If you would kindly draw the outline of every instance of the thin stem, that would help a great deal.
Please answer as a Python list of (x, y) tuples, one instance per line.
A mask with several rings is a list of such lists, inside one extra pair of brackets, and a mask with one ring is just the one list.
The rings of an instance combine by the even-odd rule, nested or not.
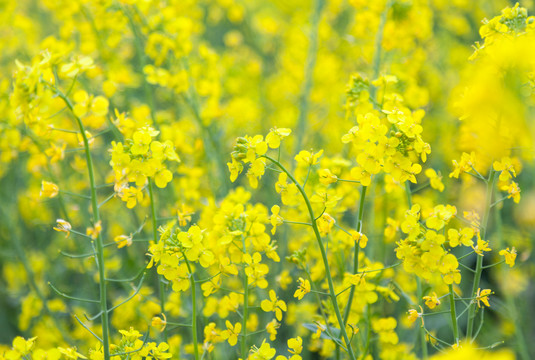
[[(148, 186), (150, 202), (152, 222), (152, 226), (153, 238), (154, 243), (158, 243), (157, 221), (155, 203), (154, 199), (153, 182), (149, 176), (148, 182)], [(159, 294), (160, 305), (162, 313), (165, 313), (165, 295), (164, 288), (162, 282), (162, 278), (161, 280), (162, 275), (157, 274), (156, 278), (157, 278)], [(163, 333), (164, 337), (164, 341), (167, 342), (167, 331), (165, 328)]]
[[(422, 325), (419, 329), (419, 337), (422, 354), (422, 359), (427, 359), (428, 357), (427, 340), (426, 342), (425, 330), (423, 326)], [(418, 276), (416, 276), (417, 288), (417, 292), (418, 302), (420, 306), (422, 305), (422, 301), (423, 291), (422, 287), (421, 280)]]
[(193, 272), (189, 262), (184, 254), (184, 260), (187, 266), (188, 270), (190, 274), (190, 283), (192, 294), (192, 323), (191, 325), (192, 329), (192, 333), (194, 353), (194, 359), (199, 360), (199, 353), (197, 335), (197, 317), (196, 294), (196, 284)]
[[(428, 353), (427, 344), (424, 327), (423, 326), (418, 329), (418, 335), (420, 342), (422, 353), (423, 360), (428, 358)], [(420, 277), (416, 274), (417, 289), (417, 293), (418, 303), (421, 307), (423, 299), (422, 298), (423, 294), (421, 281)], [(407, 199), (407, 202), (409, 209), (413, 207), (412, 197), (412, 193), (409, 182), (407, 180), (405, 183), (405, 187)]]
[(360, 184), (361, 182), (356, 180), (352, 180), (346, 179), (337, 178), (337, 181), (352, 183), (358, 183)]
[[(365, 198), (367, 188), (366, 186), (362, 186), (360, 197), (359, 207), (358, 211), (357, 230), (359, 233), (362, 231), (363, 223), (363, 214), (364, 210)], [(355, 291), (355, 285), (352, 285), (349, 296), (344, 315), (344, 327), (347, 322), (349, 318), (351, 307)], [(360, 250), (359, 242), (355, 242), (354, 247), (353, 272), (353, 274), (357, 274), (359, 265), (359, 248)]]
[(453, 286), (451, 283), (449, 286), (449, 292), (450, 310), (452, 326), (453, 329), (454, 343), (457, 344), (459, 343), (459, 332), (456, 315), (456, 309), (455, 305), (454, 294)]
[[(496, 171), (491, 169), (487, 183), (486, 200), (486, 205), (484, 215), (481, 223), (482, 227), (481, 232), (481, 238), (484, 240), (487, 234), (489, 216), (491, 208), (492, 198), (496, 177)], [(477, 256), (477, 260), (472, 290), (472, 296), (474, 299), (477, 295), (477, 291), (479, 287), (483, 266), (483, 256)], [(476, 308), (475, 303), (471, 303), (469, 306), (467, 322), (467, 338), (473, 339), (472, 335), (476, 313)]]
[[(97, 262), (99, 274), (100, 306), (102, 313), (102, 334), (104, 357), (105, 360), (110, 360), (109, 333), (109, 320), (107, 302), (107, 295), (105, 269), (102, 235), (99, 233), (96, 238)], [(70, 110), (78, 125), (83, 141), (84, 146), (91, 193), (91, 206), (93, 214), (93, 219), (94, 225), (100, 221), (100, 216), (96, 189), (96, 185), (92, 157), (84, 125), (79, 117), (74, 114), (72, 103), (57, 87), (53, 87), (59, 97), (63, 100)]]
[(334, 309), (340, 330), (346, 343), (348, 354), (351, 360), (356, 360), (347, 332), (345, 328), (343, 319), (339, 309), (329, 264), (327, 256), (319, 230), (317, 224), (314, 220), (315, 218), (311, 203), (306, 193), (302, 187), (282, 164), (274, 159), (266, 155), (262, 156), (276, 165), (287, 174), (288, 178), (295, 184), (304, 199), (312, 224), (313, 229), (321, 254), (323, 263), (324, 263), (331, 301)]
[[(245, 265), (243, 268), (243, 275), (242, 273), (243, 279), (244, 296), (243, 309), (242, 327), (241, 336), (241, 355), (244, 360), (247, 356), (247, 328), (248, 306), (248, 300), (249, 290), (248, 281), (248, 277), (245, 270)], [(242, 241), (243, 251), (246, 252), (245, 236), (242, 235)]]

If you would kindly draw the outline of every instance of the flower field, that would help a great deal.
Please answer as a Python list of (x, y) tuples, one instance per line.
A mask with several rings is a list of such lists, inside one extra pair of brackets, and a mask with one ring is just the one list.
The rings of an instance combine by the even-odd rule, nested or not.
[(531, 254), (535, 238), (535, 28), (535, 1), (446, 0), (0, 0), (0, 360), (99, 360), (188, 359), (196, 360), (407, 359), (531, 360), (535, 358), (535, 263)]

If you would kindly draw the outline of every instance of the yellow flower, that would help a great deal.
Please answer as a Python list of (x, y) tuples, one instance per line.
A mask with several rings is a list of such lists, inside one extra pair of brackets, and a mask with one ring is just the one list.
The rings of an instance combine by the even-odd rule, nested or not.
[(276, 353), (276, 349), (270, 347), (269, 343), (266, 343), (264, 339), (260, 348), (253, 347), (253, 351), (250, 358), (253, 360), (268, 360), (272, 359), (275, 355)]
[(505, 182), (509, 181), (512, 177), (516, 177), (516, 172), (511, 158), (507, 157), (503, 157), (500, 161), (495, 161), (493, 164), (493, 170), (501, 172), (499, 176), (499, 180)]
[(500, 191), (501, 190), (509, 192), (507, 198), (512, 198), (515, 203), (519, 203), (520, 199), (520, 194), (521, 190), (517, 182), (511, 181), (510, 185), (505, 185), (500, 187)]
[(298, 281), (299, 282), (299, 286), (297, 290), (295, 291), (294, 296), (295, 297), (299, 299), (297, 300), (301, 300), (304, 296), (305, 295), (311, 291), (311, 285), (309, 281), (304, 279), (300, 277)]
[(173, 177), (172, 172), (165, 168), (161, 168), (161, 169), (157, 171), (154, 177), (154, 181), (157, 187), (161, 188), (165, 188), (170, 181), (172, 181)]
[(480, 238), (480, 234), (478, 232), (477, 237), (477, 245), (474, 247), (472, 246), (474, 250), (478, 255), (483, 256), (483, 252), (488, 252), (492, 250), (488, 245), (489, 244), (488, 241), (486, 241)]
[(489, 289), (486, 289), (482, 290), (479, 288), (478, 288), (476, 296), (476, 299), (478, 307), (481, 307), (480, 302), (483, 302), (484, 305), (488, 307), (490, 307), (489, 299), (488, 298), (492, 293), (493, 292)]
[(51, 182), (48, 182), (43, 180), (41, 185), (40, 197), (45, 197), (52, 198), (58, 195), (59, 191), (59, 187), (55, 184)]
[(302, 339), (299, 335), (295, 338), (290, 338), (287, 343), (288, 344), (289, 352), (292, 354), (296, 355), (301, 354), (301, 353), (303, 349)]
[(434, 169), (428, 168), (430, 169), (426, 169), (425, 174), (430, 180), (430, 184), (433, 189), (438, 189), (441, 193), (444, 189), (444, 185), (442, 182), (442, 176), (439, 171), (438, 174)]
[(102, 223), (100, 220), (96, 223), (95, 223), (93, 227), (90, 227), (86, 229), (86, 234), (92, 238), (92, 239), (96, 239), (98, 237), (102, 230)]
[(433, 309), (442, 303), (440, 301), (438, 298), (436, 293), (434, 292), (429, 296), (424, 296), (423, 298), (425, 301), (426, 306), (427, 306), (431, 309)]
[(59, 347), (58, 346), (58, 350), (64, 355), (65, 359), (70, 359), (75, 360), (79, 358), (83, 359), (87, 359), (86, 357), (76, 351), (76, 347), (65, 348)]
[(299, 154), (295, 156), (295, 160), (296, 160), (299, 166), (309, 166), (317, 164), (319, 159), (323, 153), (323, 150), (321, 150), (315, 154), (305, 150), (301, 150)]
[(234, 326), (229, 322), (231, 321), (226, 320), (226, 325), (227, 329), (222, 331), (220, 335), (224, 340), (228, 340), (228, 343), (232, 346), (236, 345), (237, 341), (238, 341), (238, 337), (241, 331), (242, 326), (241, 323), (237, 322)]
[(354, 241), (362, 248), (364, 249), (367, 245), (368, 239), (366, 235), (360, 232), (354, 231), (356, 230), (352, 230), (350, 231), (353, 241)]
[(151, 326), (156, 327), (162, 327), (159, 329), (161, 333), (162, 332), (163, 332), (167, 324), (166, 317), (164, 313), (161, 313), (162, 317), (157, 316), (153, 317), (151, 322)]
[(290, 275), (288, 270), (283, 270), (276, 278), (277, 282), (278, 282), (280, 287), (282, 290), (286, 290), (288, 286), (288, 285), (292, 283), (292, 279)]
[(277, 227), (283, 224), (284, 223), (284, 219), (279, 215), (280, 209), (281, 208), (277, 205), (273, 205), (271, 209), (272, 214), (270, 218), (270, 221), (273, 227), (271, 231), (271, 232), (273, 236), (276, 232)]
[(337, 176), (331, 173), (332, 172), (328, 169), (322, 169), (318, 171), (319, 177), (319, 182), (325, 185), (329, 185), (329, 184), (337, 182), (338, 180)]
[(517, 255), (516, 249), (513, 246), (511, 250), (508, 248), (505, 249), (500, 251), (499, 254), (500, 255), (505, 257), (505, 262), (511, 267), (515, 266), (515, 262)]
[(117, 244), (117, 248), (121, 248), (130, 246), (133, 242), (132, 235), (119, 235), (114, 238), (114, 242)]
[(316, 221), (317, 223), (318, 228), (321, 235), (325, 235), (331, 232), (333, 227), (335, 223), (336, 222), (334, 218), (327, 213), (323, 213), (323, 215)]
[(62, 219), (57, 219), (57, 226), (53, 228), (55, 230), (59, 232), (65, 232), (66, 234), (65, 238), (69, 237), (72, 227), (70, 223)]
[(272, 129), (266, 137), (265, 140), (269, 147), (273, 149), (279, 148), (280, 144), (280, 142), (283, 138), (288, 136), (291, 134), (292, 130), (288, 128), (276, 128), (276, 127)]
[(423, 319), (422, 320), (422, 325), (421, 323), (422, 328), (424, 326), (423, 315), (423, 310), (421, 306), (419, 306), (420, 308), (420, 312), (414, 309), (411, 309), (407, 312), (409, 313), (408, 317), (411, 324), (412, 324), (419, 318)]
[(282, 313), (283, 311), (287, 311), (287, 307), (285, 301), (281, 300), (278, 299), (274, 290), (270, 290), (269, 293), (270, 300), (263, 300), (261, 303), (261, 307), (263, 311), (268, 312), (274, 311), (277, 319), (279, 321), (283, 320), (282, 319)]

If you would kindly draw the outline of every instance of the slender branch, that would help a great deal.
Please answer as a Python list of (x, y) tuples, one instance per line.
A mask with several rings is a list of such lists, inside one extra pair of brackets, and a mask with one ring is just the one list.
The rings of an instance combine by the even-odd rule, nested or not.
[(304, 200), (312, 223), (312, 227), (321, 253), (322, 259), (326, 273), (326, 276), (329, 288), (329, 292), (331, 300), (342, 335), (346, 343), (348, 354), (351, 360), (357, 360), (350, 342), (338, 304), (328, 260), (324, 245), (316, 222), (314, 221), (315, 217), (309, 198), (304, 190), (294, 177), (281, 163), (266, 155), (262, 156), (269, 160), (286, 173), (289, 179), (296, 185)]
[[(488, 223), (491, 207), (496, 177), (496, 171), (491, 168), (487, 183), (486, 200), (486, 205), (484, 214), (481, 225), (482, 226), (481, 233), (481, 238), (485, 240), (488, 228)], [(472, 290), (472, 297), (476, 297), (480, 282), (483, 266), (483, 256), (477, 256), (476, 266)], [(472, 336), (476, 312), (476, 307), (475, 303), (470, 303), (468, 312), (467, 325), (467, 338), (474, 340)]]
[[(357, 230), (359, 233), (362, 232), (363, 222), (363, 216), (365, 200), (367, 186), (362, 186), (360, 197), (359, 207), (358, 211)], [(349, 318), (351, 307), (355, 292), (355, 285), (352, 285), (349, 296), (345, 311), (343, 324), (346, 325)], [(359, 254), (360, 246), (359, 242), (355, 242), (354, 247), (353, 272), (353, 274), (357, 274), (359, 265)]]

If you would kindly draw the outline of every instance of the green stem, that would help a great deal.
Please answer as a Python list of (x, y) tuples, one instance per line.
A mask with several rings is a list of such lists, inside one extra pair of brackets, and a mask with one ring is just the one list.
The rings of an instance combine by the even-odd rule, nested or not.
[[(154, 243), (158, 243), (157, 221), (155, 203), (154, 199), (153, 182), (151, 178), (148, 178), (148, 186), (150, 202), (152, 222), (152, 226), (153, 238)], [(164, 287), (162, 281), (162, 275), (157, 274), (157, 278), (159, 295), (160, 305), (162, 313), (165, 313), (165, 294)], [(164, 334), (164, 341), (167, 342), (168, 333), (167, 335), (167, 329), (164, 329), (163, 336)]]
[[(425, 330), (423, 326), (418, 329), (418, 336), (420, 341), (423, 359), (428, 359), (428, 353), (426, 337)], [(413, 207), (412, 196), (412, 192), (410, 187), (410, 183), (406, 180), (405, 186), (407, 201), (409, 209)], [(416, 274), (417, 290), (418, 304), (422, 307), (422, 298), (423, 294), (421, 280)]]
[[(515, 297), (509, 293), (504, 294), (506, 300), (507, 306), (511, 315), (509, 317), (515, 325), (515, 333), (517, 349), (520, 359), (525, 360), (531, 359), (522, 327), (520, 321), (518, 318), (518, 310)], [(503, 240), (503, 224), (500, 207), (494, 205), (495, 226), (495, 230), (497, 237), (497, 245), (498, 249), (502, 249), (504, 247)], [(500, 194), (495, 188), (495, 197)]]
[(196, 285), (194, 275), (191, 268), (190, 264), (185, 255), (184, 254), (184, 259), (186, 263), (188, 270), (190, 274), (190, 283), (192, 294), (192, 323), (191, 325), (192, 329), (192, 333), (194, 352), (194, 359), (199, 360), (199, 353), (197, 335), (197, 318), (196, 289)]
[[(358, 213), (357, 230), (359, 233), (362, 231), (363, 223), (363, 214), (364, 210), (365, 198), (367, 187), (362, 185), (362, 190), (361, 192)], [(347, 324), (349, 317), (352, 303), (355, 291), (355, 287), (354, 284), (351, 288), (349, 296), (344, 315), (344, 325)], [(354, 249), (353, 274), (358, 274), (359, 258), (358, 260), (359, 255), (359, 251), (360, 247), (358, 242), (355, 242)]]
[[(247, 349), (247, 329), (248, 307), (248, 298), (249, 292), (248, 281), (248, 277), (245, 271), (245, 265), (243, 271), (243, 283), (244, 293), (243, 312), (241, 338), (241, 354), (243, 359), (246, 359)], [(245, 238), (246, 237), (242, 236), (242, 240), (243, 252), (246, 253), (246, 247)]]
[[(423, 326), (422, 325), (419, 329), (418, 334), (420, 342), (422, 354), (422, 359), (425, 359), (424, 360), (428, 358), (428, 353), (426, 337), (425, 330)], [(416, 277), (418, 302), (421, 307), (422, 303), (423, 290), (422, 287), (421, 280), (417, 275)]]
[(459, 343), (459, 331), (457, 321), (457, 316), (456, 312), (454, 294), (453, 286), (451, 283), (449, 286), (449, 292), (450, 310), (452, 326), (453, 329), (454, 343), (457, 344)]
[[(100, 298), (100, 309), (102, 313), (102, 334), (104, 357), (105, 360), (110, 360), (109, 335), (109, 316), (107, 302), (107, 296), (105, 268), (103, 249), (103, 243), (101, 234), (99, 233), (96, 239), (97, 262), (99, 274)], [(100, 214), (99, 212), (95, 178), (92, 158), (88, 139), (86, 135), (85, 128), (80, 118), (74, 114), (72, 103), (58, 88), (54, 87), (54, 89), (58, 95), (65, 103), (69, 108), (78, 125), (83, 140), (89, 177), (91, 194), (91, 204), (93, 216), (93, 223), (95, 224), (100, 221)]]
[(340, 330), (346, 343), (348, 354), (351, 360), (356, 360), (356, 358), (352, 348), (351, 343), (347, 334), (337, 300), (329, 264), (324, 245), (315, 219), (316, 219), (309, 199), (303, 188), (282, 164), (274, 159), (264, 154), (264, 157), (269, 160), (286, 173), (289, 179), (296, 185), (304, 200), (309, 214), (316, 239), (321, 253), (322, 259), (326, 273), (326, 276), (329, 288), (329, 294), (337, 319)]
[(322, 10), (324, 6), (325, 0), (315, 0), (313, 12), (311, 16), (311, 28), (310, 41), (305, 66), (303, 87), (299, 99), (299, 115), (297, 123), (296, 132), (298, 135), (294, 152), (296, 153), (301, 149), (302, 143), (306, 130), (307, 118), (309, 107), (310, 95), (312, 88), (314, 67), (316, 63), (318, 47), (318, 31)]
[[(481, 224), (480, 236), (484, 240), (487, 234), (487, 229), (493, 194), (496, 177), (496, 172), (492, 168), (487, 181), (486, 200), (486, 205), (484, 215)], [(472, 298), (476, 298), (483, 268), (483, 256), (478, 254), (472, 290)], [(467, 338), (472, 339), (473, 328), (476, 315), (476, 304), (473, 300), (469, 305), (467, 324)]]

